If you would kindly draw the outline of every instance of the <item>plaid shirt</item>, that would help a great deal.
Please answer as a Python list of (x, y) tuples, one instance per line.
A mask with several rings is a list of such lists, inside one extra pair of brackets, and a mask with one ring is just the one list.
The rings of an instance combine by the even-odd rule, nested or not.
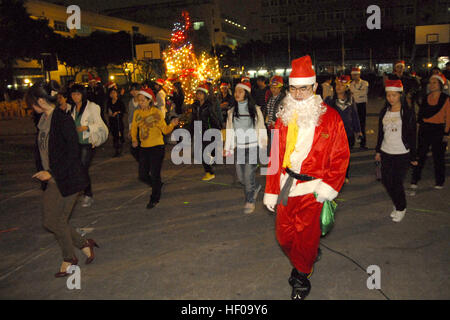
[(284, 97), (285, 95), (281, 93), (276, 97), (271, 96), (267, 103), (266, 125), (268, 125), (276, 122), (276, 115), (278, 111), (279, 107), (278, 109), (279, 104)]

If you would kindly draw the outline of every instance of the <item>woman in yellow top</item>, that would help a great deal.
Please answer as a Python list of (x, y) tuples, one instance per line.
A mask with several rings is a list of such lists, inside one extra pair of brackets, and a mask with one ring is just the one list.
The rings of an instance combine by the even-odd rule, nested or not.
[(140, 109), (135, 110), (131, 126), (131, 132), (132, 144), (135, 149), (138, 146), (137, 133), (139, 129), (140, 148), (139, 159), (139, 179), (152, 187), (152, 192), (149, 203), (147, 205), (147, 209), (152, 209), (160, 200), (162, 183), (161, 180), (161, 170), (165, 152), (163, 136), (171, 133), (174, 128), (178, 123), (178, 119), (173, 119), (169, 125), (166, 124), (163, 114), (154, 104), (156, 100), (155, 96), (152, 90), (148, 88), (140, 90), (138, 96), (138, 101)]

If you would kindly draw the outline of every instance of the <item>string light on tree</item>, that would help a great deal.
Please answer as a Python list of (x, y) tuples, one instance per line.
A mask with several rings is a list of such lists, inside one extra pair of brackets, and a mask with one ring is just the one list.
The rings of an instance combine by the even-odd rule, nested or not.
[(193, 46), (189, 41), (189, 32), (192, 26), (189, 14), (186, 10), (182, 14), (183, 22), (176, 22), (173, 27), (170, 46), (163, 52), (163, 58), (166, 68), (166, 77), (170, 80), (174, 81), (176, 80), (180, 81), (185, 95), (186, 103), (190, 104), (194, 101), (195, 91), (200, 83), (208, 79), (215, 81), (219, 80), (221, 76), (219, 65), (217, 57), (209, 57), (204, 51), (198, 60), (193, 50)]

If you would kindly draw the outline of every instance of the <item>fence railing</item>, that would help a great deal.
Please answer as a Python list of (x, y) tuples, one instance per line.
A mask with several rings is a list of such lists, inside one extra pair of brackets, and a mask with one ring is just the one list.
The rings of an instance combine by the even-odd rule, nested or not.
[(0, 102), (0, 120), (5, 120), (23, 118), (30, 117), (32, 113), (33, 109), (27, 108), (25, 101), (22, 99), (17, 99), (19, 100), (8, 101), (4, 101)]

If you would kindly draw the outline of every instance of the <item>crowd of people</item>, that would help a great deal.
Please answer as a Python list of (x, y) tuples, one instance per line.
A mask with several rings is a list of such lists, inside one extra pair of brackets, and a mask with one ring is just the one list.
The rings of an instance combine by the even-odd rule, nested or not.
[[(235, 87), (226, 82), (219, 83), (217, 94), (213, 83), (201, 83), (196, 90), (194, 104), (186, 105), (181, 82), (174, 82), (172, 92), (167, 89), (167, 80), (159, 79), (153, 85), (132, 83), (129, 89), (130, 101), (123, 101), (124, 93), (115, 83), (107, 83), (105, 91), (99, 79), (91, 79), (88, 87), (71, 82), (64, 91), (53, 81), (36, 83), (27, 91), (26, 102), (36, 113), (35, 123), (38, 130), (35, 155), (38, 172), (33, 176), (42, 182), (44, 226), (54, 234), (62, 250), (63, 262), (56, 277), (66, 276), (68, 266), (78, 263), (73, 247), (81, 249), (87, 257), (87, 264), (94, 260), (95, 241), (80, 236), (69, 224), (69, 216), (79, 193), (83, 194), (82, 207), (88, 207), (94, 204), (89, 169), (97, 147), (104, 144), (110, 132), (113, 138), (114, 157), (120, 156), (126, 142), (124, 120), (128, 120), (128, 139), (131, 143), (130, 152), (139, 163), (138, 178), (153, 190), (146, 208), (153, 209), (160, 202), (162, 186), (161, 173), (168, 135), (179, 125), (181, 115), (190, 113), (189, 129), (192, 134), (197, 127), (204, 132), (209, 129), (222, 130), (223, 154), (212, 152), (201, 160), (204, 170), (203, 182), (215, 179), (215, 158), (235, 156), (236, 177), (243, 186), (244, 214), (254, 213), (258, 194), (264, 188), (257, 179), (258, 155), (260, 150), (270, 154), (269, 167), (274, 166), (275, 171), (266, 176), (263, 203), (270, 212), (276, 213), (276, 237), (293, 266), (289, 279), (292, 290), (292, 299), (305, 299), (312, 285), (309, 280), (319, 253), (320, 229), (320, 217), (324, 204), (336, 198), (344, 183), (350, 183), (350, 152), (357, 142), (362, 150), (367, 150), (366, 123), (369, 83), (361, 78), (361, 69), (353, 68), (350, 74), (327, 78), (321, 85), (321, 95), (316, 94), (319, 86), (310, 56), (305, 56), (292, 61), (292, 71), (286, 84), (282, 76), (273, 76), (268, 80), (259, 76), (253, 88), (249, 78), (243, 77)], [(375, 160), (381, 162), (381, 180), (394, 205), (391, 215), (394, 222), (399, 222), (405, 217), (407, 204), (403, 184), (411, 164), (413, 168), (409, 195), (415, 195), (430, 146), (433, 153), (436, 189), (443, 189), (445, 180), (445, 152), (450, 129), (450, 105), (447, 79), (443, 73), (432, 74), (423, 97), (418, 80), (405, 73), (405, 63), (399, 60), (395, 65), (393, 74), (388, 75), (384, 81), (386, 102), (379, 116)], [(202, 152), (206, 150), (209, 142), (203, 141)]]

